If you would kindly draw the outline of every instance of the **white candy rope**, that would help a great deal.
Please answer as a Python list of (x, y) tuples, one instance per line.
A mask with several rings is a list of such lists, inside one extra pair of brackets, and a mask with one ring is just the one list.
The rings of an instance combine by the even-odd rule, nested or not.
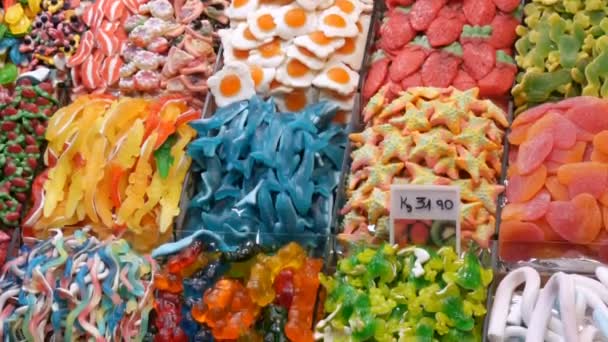
[(494, 302), (491, 313), (488, 331), (489, 340), (493, 342), (504, 341), (505, 327), (512, 296), (515, 289), (525, 282), (522, 298), (521, 310), (524, 322), (528, 325), (540, 288), (540, 277), (537, 271), (530, 267), (522, 267), (510, 273), (503, 279), (498, 287), (494, 298)]

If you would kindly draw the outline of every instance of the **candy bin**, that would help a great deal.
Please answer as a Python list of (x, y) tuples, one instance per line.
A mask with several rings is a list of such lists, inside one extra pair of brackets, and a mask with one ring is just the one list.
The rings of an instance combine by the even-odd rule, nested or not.
[(319, 275), (324, 265), (323, 258), (329, 245), (329, 240), (319, 241), (315, 249), (307, 248), (294, 241), (310, 239), (296, 235), (276, 240), (293, 241), (282, 245), (256, 243), (256, 235), (250, 234), (247, 240), (230, 251), (220, 251), (215, 243), (209, 243), (203, 230), (176, 242), (162, 245), (151, 253), (158, 260), (165, 260), (163, 268), (154, 278), (156, 294), (154, 329), (154, 341), (200, 341), (223, 340), (256, 341), (313, 341), (312, 325), (315, 315), (319, 285)]
[(523, 112), (515, 118), (508, 138), (510, 145), (509, 162), (506, 185), (506, 205), (503, 209), (499, 235), (501, 259), (506, 262), (567, 258), (590, 259), (607, 262), (607, 236), (605, 231), (607, 214), (606, 189), (608, 178), (608, 150), (604, 150), (603, 139), (608, 137), (608, 101), (591, 97), (574, 97), (559, 102), (543, 104)]
[[(500, 183), (504, 155), (502, 141), (509, 123), (507, 114), (490, 100), (480, 99), (477, 87), (462, 92), (455, 88), (412, 87), (393, 100), (387, 97), (388, 86), (384, 86), (368, 103), (363, 110), (361, 120), (353, 124), (355, 132), (350, 134), (350, 170), (345, 179), (343, 196), (339, 201), (341, 218), (338, 240), (346, 245), (353, 241), (363, 241), (374, 244), (379, 244), (389, 239), (390, 189), (392, 184), (425, 185), (451, 185), (460, 188), (460, 211), (461, 241), (473, 240), (482, 247), (489, 248), (490, 239), (495, 232), (498, 195), (505, 189)], [(416, 220), (400, 220), (393, 223), (396, 238), (401, 244), (438, 245), (455, 245), (455, 222)]]
[(38, 186), (32, 181), (40, 168), (41, 160), (41, 152), (44, 142), (44, 132), (49, 117), (57, 107), (57, 101), (54, 88), (50, 81), (40, 82), (34, 79), (24, 78), (18, 81), (15, 87), (5, 88), (0, 89), (0, 234), (0, 264), (4, 263), (9, 242), (15, 229), (19, 227), (23, 215), (26, 211), (30, 204), (29, 192)]
[(512, 91), (514, 102), (517, 108), (516, 113), (520, 113), (537, 105), (549, 102), (582, 95), (604, 98), (608, 96), (605, 90), (606, 65), (608, 57), (605, 16), (601, 14), (606, 8), (605, 1), (572, 1), (566, 0), (550, 1), (534, 0), (528, 1), (524, 8), (525, 21), (517, 30), (519, 38), (515, 45), (517, 55), (516, 60), (521, 72)]
[(215, 104), (222, 107), (248, 99), (255, 94), (264, 98), (273, 97), (279, 112), (300, 112), (307, 106), (322, 101), (332, 102), (339, 107), (340, 113), (336, 119), (342, 122), (348, 122), (348, 117), (354, 108), (359, 94), (360, 72), (365, 55), (369, 29), (372, 22), (373, 8), (378, 1), (366, 0), (326, 1), (274, 1), (272, 7), (257, 1), (232, 2), (225, 12), (232, 22), (231, 27), (217, 31), (224, 51), (220, 57), (221, 67), (207, 82)]
[(44, 156), (47, 170), (37, 177), (33, 194), (34, 203), (23, 223), (25, 236), (47, 237), (51, 229), (57, 227), (68, 230), (73, 226), (90, 225), (93, 233), (102, 238), (119, 233), (139, 251), (147, 251), (172, 238), (174, 218), (179, 214), (179, 200), (185, 175), (188, 171), (191, 160), (185, 152), (185, 146), (194, 137), (195, 131), (186, 124), (198, 116), (198, 112), (187, 105), (188, 99), (180, 96), (162, 97), (158, 99), (128, 98), (118, 98), (108, 95), (86, 95), (78, 98), (71, 104), (58, 110), (50, 119), (46, 135), (48, 146)]
[(495, 288), (490, 297), (491, 303), (486, 326), (488, 341), (523, 339), (527, 341), (600, 341), (607, 338), (608, 309), (606, 303), (608, 296), (608, 269), (604, 266), (597, 266), (589, 273), (569, 273), (559, 272), (555, 269), (541, 272), (532, 267), (524, 266), (509, 271), (501, 270), (495, 282)]
[(517, 73), (517, 67), (512, 57), (513, 45), (517, 38), (516, 29), (521, 21), (520, 0), (475, 0), (453, 1), (417, 0), (385, 0), (378, 2), (377, 8), (383, 24), (378, 25), (374, 34), (376, 38), (373, 44), (373, 56), (369, 59), (362, 92), (364, 106), (381, 88), (386, 87), (386, 96), (389, 102), (398, 97), (400, 92), (411, 87), (440, 87), (445, 88), (452, 86), (460, 90), (478, 88), (480, 97), (490, 99), (506, 110), (508, 105), (510, 91)]
[(367, 341), (394, 341), (398, 339), (406, 341), (481, 341), (485, 314), (487, 291), (493, 277), (492, 267), (484, 266), (486, 258), (479, 257), (476, 249), (471, 247), (461, 258), (451, 246), (434, 249), (411, 246), (404, 248), (385, 244), (373, 247), (359, 244), (349, 250), (348, 254), (338, 261), (335, 273), (329, 276), (321, 275), (321, 283), (327, 292), (324, 308), (326, 318), (318, 322), (315, 328), (315, 338), (327, 341), (338, 340)]
[(188, 145), (188, 153), (194, 161), (192, 175), (195, 186), (195, 194), (190, 203), (184, 229), (179, 236), (185, 236), (201, 229), (209, 241), (213, 241), (221, 251), (230, 251), (245, 242), (250, 235), (260, 234), (260, 243), (264, 245), (284, 244), (282, 239), (291, 235), (302, 236), (305, 240), (298, 241), (301, 245), (315, 248), (318, 239), (324, 239), (331, 230), (335, 191), (339, 182), (346, 141), (344, 125), (331, 122), (339, 108), (331, 103), (321, 102), (308, 106), (300, 112), (279, 114), (272, 98), (265, 100), (255, 96), (248, 100), (237, 102), (219, 109), (210, 117), (194, 121), (190, 124), (199, 134), (198, 138)]
[(55, 230), (50, 238), (42, 241), (26, 238), (17, 256), (6, 264), (0, 277), (0, 306), (3, 313), (3, 323), (0, 327), (0, 338), (11, 341), (80, 340), (91, 338), (98, 340), (141, 340), (148, 328), (149, 314), (153, 307), (152, 280), (156, 271), (156, 265), (153, 259), (136, 254), (125, 240), (112, 237), (101, 241), (88, 234), (86, 230), (76, 230), (73, 235), (64, 236), (61, 230)]

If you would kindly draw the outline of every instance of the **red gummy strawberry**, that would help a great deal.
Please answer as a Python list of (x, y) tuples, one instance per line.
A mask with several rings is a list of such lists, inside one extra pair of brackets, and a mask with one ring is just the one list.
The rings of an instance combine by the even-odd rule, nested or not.
[(467, 43), (463, 45), (463, 69), (476, 80), (479, 80), (486, 76), (496, 65), (496, 50), (491, 45), (481, 42), (476, 43)]
[(467, 72), (462, 69), (460, 69), (456, 77), (453, 82), (452, 81), (454, 87), (462, 91), (477, 87), (477, 84), (474, 78), (471, 77)]
[(484, 97), (501, 96), (507, 95), (513, 84), (517, 72), (517, 68), (513, 61), (513, 59), (500, 50), (496, 52), (496, 67), (491, 70), (485, 77), (478, 81), (478, 86), (480, 91), (480, 95)]
[(377, 51), (372, 57), (372, 63), (369, 69), (365, 83), (363, 87), (362, 94), (364, 98), (371, 98), (379, 89), (385, 82), (388, 71), (390, 60), (385, 55), (382, 51)]
[(438, 16), (433, 21), (428, 28), (426, 32), (430, 45), (434, 47), (446, 46), (458, 40), (462, 32), (463, 26), (466, 24), (465, 19), (460, 10), (449, 6), (445, 6), (440, 11)]
[(412, 27), (417, 31), (425, 31), (436, 17), (441, 9), (447, 2), (447, 0), (417, 0), (413, 5), (410, 14), (410, 22)]
[(381, 28), (382, 32), (381, 36), (380, 45), (383, 50), (392, 52), (398, 50), (414, 38), (416, 34), (415, 30), (410, 25), (409, 17), (402, 9), (396, 8), (390, 12), (387, 22)]
[(496, 8), (492, 0), (464, 0), (463, 7), (463, 11), (466, 18), (470, 25), (480, 26), (489, 25), (493, 20), (496, 13)]
[(409, 44), (401, 50), (392, 61), (391, 65), (390, 65), (388, 74), (390, 79), (395, 82), (399, 82), (411, 74), (417, 71), (423, 63), (426, 57), (426, 54), (419, 45)]
[(458, 73), (459, 66), (461, 62), (460, 58), (446, 51), (434, 51), (429, 56), (422, 66), (421, 73), (422, 79), (424, 86), (440, 87), (444, 88), (450, 86)]
[(493, 0), (494, 3), (497, 8), (502, 11), (507, 13), (512, 12), (517, 9), (520, 3), (520, 0)]
[(396, 7), (401, 6), (410, 6), (413, 2), (414, 4), (414, 0), (386, 0), (385, 3), (388, 9), (391, 10)]
[(422, 77), (420, 72), (417, 72), (405, 78), (401, 81), (401, 84), (402, 88), (406, 90), (411, 87), (415, 87), (422, 86), (423, 82)]
[(492, 31), (491, 35), (488, 41), (488, 43), (497, 49), (510, 49), (513, 45), (517, 38), (516, 29), (519, 24), (519, 22), (516, 18), (511, 15), (499, 13), (494, 18), (491, 23)]

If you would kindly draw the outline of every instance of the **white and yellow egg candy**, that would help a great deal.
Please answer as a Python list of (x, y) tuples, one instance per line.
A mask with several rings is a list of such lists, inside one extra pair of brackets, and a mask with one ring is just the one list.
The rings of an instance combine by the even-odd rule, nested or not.
[(277, 10), (277, 15), (275, 18), (277, 26), (277, 35), (283, 39), (290, 39), (297, 36), (306, 34), (314, 31), (317, 26), (317, 17), (316, 12), (310, 12), (299, 6), (294, 5), (283, 6), (280, 10)]
[(222, 69), (209, 78), (207, 82), (211, 92), (214, 96), (216, 104), (220, 107), (222, 107), (238, 101), (247, 100), (255, 94), (255, 86), (250, 69), (247, 64), (239, 62), (234, 62), (224, 66)]
[(249, 14), (253, 12), (258, 8), (259, 4), (259, 0), (232, 0), (229, 6), (226, 10), (226, 14), (231, 20), (231, 22), (235, 20), (242, 20), (246, 19)]
[(297, 37), (293, 41), (293, 43), (298, 46), (305, 48), (310, 51), (314, 53), (318, 58), (324, 59), (328, 57), (338, 49), (342, 47), (345, 43), (344, 38), (330, 38), (326, 36), (320, 31), (314, 31), (309, 34)]
[(350, 111), (354, 106), (354, 98), (359, 81), (358, 73), (362, 63), (370, 20), (372, 0), (233, 0), (226, 13), (231, 18), (231, 28), (218, 31), (224, 51), (224, 69), (209, 79), (209, 86), (218, 106), (222, 107), (236, 101), (247, 99), (255, 93), (265, 96), (273, 96), (280, 111), (295, 112), (320, 99), (336, 103), (341, 110)]
[(287, 58), (287, 60), (277, 69), (276, 78), (281, 83), (291, 87), (303, 88), (311, 85), (316, 74), (314, 71), (298, 60), (294, 58)]
[(268, 67), (275, 68), (282, 64), (286, 56), (285, 45), (287, 44), (278, 37), (271, 41), (260, 46), (250, 51), (247, 61), (248, 63), (264, 67)]
[(256, 39), (261, 40), (266, 40), (271, 39), (277, 35), (277, 25), (275, 21), (273, 13), (277, 10), (268, 7), (264, 7), (257, 10), (251, 13), (247, 17), (247, 24), (249, 28), (251, 33)]
[(336, 62), (326, 66), (314, 79), (312, 83), (315, 87), (332, 90), (342, 95), (347, 95), (353, 93), (357, 87), (359, 80), (359, 74), (351, 69), (345, 64), (341, 62)]
[(274, 96), (275, 102), (280, 112), (297, 112), (303, 110), (307, 106), (317, 102), (318, 98), (318, 90), (311, 87), (306, 88), (296, 88), (289, 92), (281, 94)]
[(365, 51), (366, 42), (370, 19), (369, 15), (362, 16), (357, 24), (360, 33), (354, 38), (350, 37), (344, 38), (345, 42), (343, 46), (336, 50), (332, 55), (328, 62), (330, 63), (337, 62), (343, 62), (355, 70), (360, 71)]

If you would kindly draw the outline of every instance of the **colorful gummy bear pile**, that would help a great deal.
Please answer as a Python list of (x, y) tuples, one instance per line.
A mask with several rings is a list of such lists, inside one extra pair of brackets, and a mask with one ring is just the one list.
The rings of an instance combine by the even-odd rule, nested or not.
[(400, 250), (387, 244), (376, 249), (364, 248), (339, 261), (335, 275), (331, 276), (320, 275), (322, 285), (327, 291), (327, 298), (324, 305), (325, 313), (330, 314), (316, 325), (317, 337), (326, 340), (382, 341), (407, 340), (429, 341), (437, 339), (444, 341), (481, 341), (483, 321), (486, 311), (487, 290), (493, 276), (492, 269), (482, 267), (477, 256), (470, 250), (461, 260), (452, 248), (445, 247), (435, 251), (412, 247)]
[[(498, 196), (503, 190), (503, 186), (496, 184), (501, 172), (503, 148), (502, 142), (508, 122), (504, 112), (489, 100), (479, 100), (476, 88), (463, 92), (453, 88), (446, 89), (432, 88), (411, 88), (390, 103), (386, 96), (386, 85), (373, 97), (363, 111), (364, 119), (368, 124), (364, 131), (349, 135), (353, 145), (351, 170), (346, 187), (347, 202), (342, 211), (344, 215), (342, 239), (353, 240), (375, 240), (384, 241), (388, 238), (390, 185), (394, 183), (401, 184), (418, 184), (455, 185), (460, 187), (462, 235), (464, 239), (473, 239), (482, 246), (487, 247), (496, 225), (495, 216)], [(371, 225), (375, 226), (373, 233), (367, 228)]]
[(167, 97), (156, 100), (129, 98), (116, 99), (111, 96), (88, 95), (80, 97), (70, 105), (59, 109), (50, 119), (46, 134), (48, 145), (45, 155), (47, 170), (38, 176), (33, 206), (24, 222), (25, 235), (47, 236), (50, 228), (77, 226), (90, 223), (94, 231), (103, 237), (126, 230), (125, 237), (139, 250), (150, 250), (159, 244), (171, 238), (173, 220), (179, 213), (179, 202), (183, 181), (191, 161), (185, 152), (185, 146), (194, 137), (195, 131), (186, 124), (197, 116), (196, 111), (188, 108), (185, 97)]
[(83, 231), (76, 231), (72, 236), (65, 236), (57, 229), (51, 239), (22, 246), (17, 256), (5, 265), (0, 276), (2, 323), (0, 327), (0, 335), (12, 341), (40, 341), (52, 339), (79, 340), (90, 338), (101, 340), (141, 340), (147, 329), (153, 302), (152, 280), (156, 267), (154, 260), (148, 257), (142, 257), (133, 252), (125, 240), (113, 238), (100, 241)]
[(199, 132), (199, 137), (188, 146), (188, 152), (195, 162), (194, 168), (199, 176), (197, 193), (191, 201), (189, 214), (194, 222), (203, 221), (195, 227), (207, 230), (209, 238), (215, 240), (222, 250), (230, 249), (260, 232), (263, 243), (274, 243), (282, 238), (292, 238), (292, 234), (300, 234), (304, 240), (308, 236), (314, 245), (319, 234), (325, 236), (329, 233), (334, 194), (339, 181), (346, 141), (344, 126), (330, 122), (337, 112), (337, 106), (324, 102), (308, 106), (301, 112), (290, 114), (278, 114), (273, 99), (265, 100), (255, 96), (248, 101), (242, 101), (219, 109), (212, 117), (195, 121), (190, 124)]
[(521, 2), (517, 0), (472, 0), (458, 1), (436, 0), (385, 0), (385, 4), (388, 9), (384, 16), (385, 20), (378, 31), (379, 37), (375, 44), (376, 51), (372, 57), (371, 65), (362, 92), (363, 99), (370, 99), (383, 85), (388, 85), (387, 96), (391, 99), (407, 88), (423, 86), (442, 87), (453, 86), (464, 91), (477, 86), (483, 98), (495, 98), (502, 101), (507, 97), (515, 78), (517, 68), (511, 56), (512, 47), (517, 37), (515, 31), (519, 23), (515, 13)]
[(215, 252), (213, 246), (205, 245), (198, 239), (186, 246), (162, 245), (152, 254), (161, 255), (170, 254), (165, 268), (153, 278), (157, 291), (155, 308), (157, 314), (155, 322), (157, 340), (167, 341), (210, 340), (234, 340), (238, 338), (249, 341), (265, 340), (276, 341), (313, 341), (312, 325), (319, 284), (318, 274), (323, 266), (323, 260), (307, 257), (306, 251), (296, 243), (289, 243), (272, 254), (268, 254), (259, 245), (249, 242), (239, 246), (232, 252)]

